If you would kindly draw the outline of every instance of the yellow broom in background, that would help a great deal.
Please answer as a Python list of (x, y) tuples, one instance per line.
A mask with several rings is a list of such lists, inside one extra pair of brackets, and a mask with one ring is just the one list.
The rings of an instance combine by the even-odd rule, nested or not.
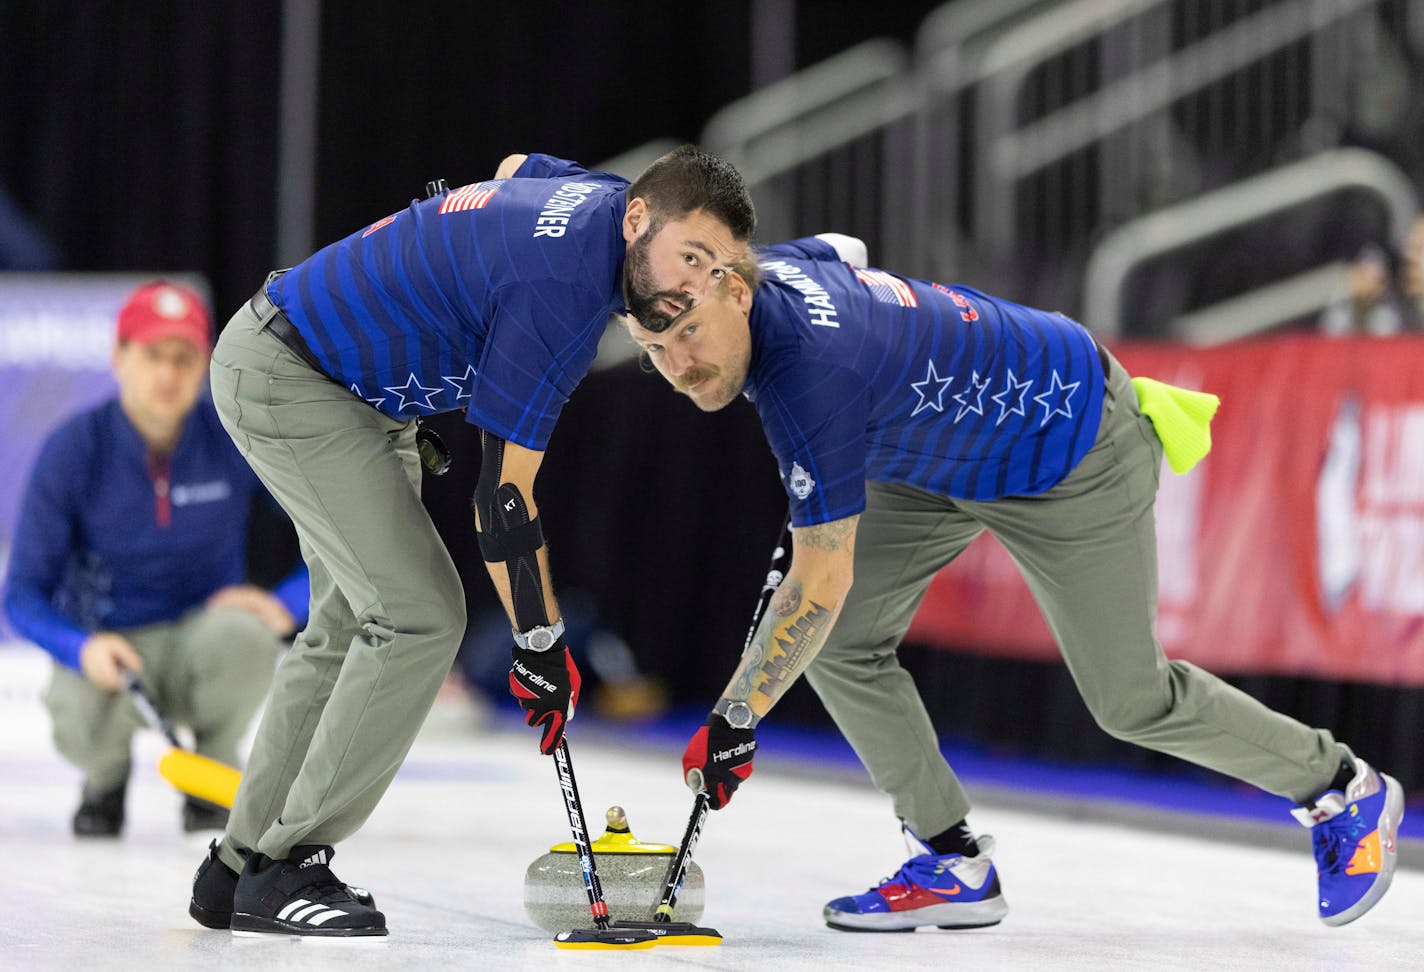
[(135, 706), (149, 724), (166, 738), (171, 747), (161, 758), (158, 765), (159, 774), (179, 791), (191, 796), (227, 808), (232, 806), (241, 777), (237, 769), (207, 757), (188, 751), (181, 745), (173, 725), (159, 713), (151, 697), (136, 674), (132, 672), (124, 672), (125, 684)]

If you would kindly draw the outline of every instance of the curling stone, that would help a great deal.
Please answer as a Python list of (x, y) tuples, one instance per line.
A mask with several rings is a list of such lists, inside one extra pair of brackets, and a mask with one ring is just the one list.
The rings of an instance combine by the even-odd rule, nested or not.
[[(600, 882), (612, 921), (625, 920), (651, 921), (661, 899), (668, 869), (678, 849), (672, 845), (640, 842), (631, 832), (623, 808), (615, 805), (606, 812), (607, 830), (591, 845)], [(534, 860), (527, 869), (524, 887), (524, 909), (534, 924), (547, 931), (558, 932), (589, 926), (592, 921), (579, 858), (573, 841), (553, 845), (549, 852)], [(682, 887), (677, 896), (673, 920), (696, 923), (704, 911), (704, 874), (695, 861), (689, 861)]]

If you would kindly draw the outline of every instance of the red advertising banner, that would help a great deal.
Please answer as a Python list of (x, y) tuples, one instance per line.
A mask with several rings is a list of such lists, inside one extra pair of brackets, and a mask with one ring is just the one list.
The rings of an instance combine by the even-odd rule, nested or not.
[[(1213, 424), (1214, 450), (1194, 471), (1179, 478), (1163, 467), (1156, 511), (1160, 584), (1158, 636), (1169, 656), (1190, 660), (1216, 673), (1266, 673), (1424, 687), (1424, 338), (1339, 339), (1291, 337), (1204, 349), (1157, 345), (1125, 345), (1112, 349), (1130, 373), (1218, 394), (1223, 404)], [(986, 534), (935, 579), (909, 633), (911, 640), (1000, 657), (1056, 659), (1057, 650), (1024, 583), (1004, 550)]]

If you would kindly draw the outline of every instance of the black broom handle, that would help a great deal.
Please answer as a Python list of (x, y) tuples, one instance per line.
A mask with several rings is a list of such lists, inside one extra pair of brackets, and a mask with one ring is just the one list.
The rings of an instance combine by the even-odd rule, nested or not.
[[(676, 855), (670, 865), (665, 881), (662, 899), (654, 915), (654, 922), (670, 922), (677, 895), (685, 878), (686, 869), (709, 813), (709, 800), (704, 790), (695, 795), (693, 809), (684, 835)], [(749, 649), (772, 596), (784, 578), (789, 564), (791, 548), (790, 521), (789, 514), (783, 525), (778, 543), (773, 552), (770, 565), (760, 594), (744, 644), (743, 655)]]

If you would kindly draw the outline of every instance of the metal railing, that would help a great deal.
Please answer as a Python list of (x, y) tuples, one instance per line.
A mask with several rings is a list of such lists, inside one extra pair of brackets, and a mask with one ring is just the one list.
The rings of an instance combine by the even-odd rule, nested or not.
[(864, 238), (881, 261), (908, 259), (894, 220), (913, 206), (905, 176), (911, 164), (913, 114), (917, 106), (908, 51), (890, 40), (871, 40), (727, 106), (710, 120), (703, 132), (702, 146), (739, 166), (757, 203), (760, 240), (770, 241), (830, 230), (850, 231)]
[(972, 96), (983, 54), (995, 39), (1058, 4), (1061, 0), (972, 0), (940, 6), (925, 19), (916, 37), (916, 82), (919, 100), (916, 116), (914, 167), (911, 173), (913, 205), (906, 217), (907, 250), (913, 257), (904, 269), (931, 279), (959, 279), (979, 276), (985, 270), (970, 239), (969, 213), (973, 207), (971, 179), (975, 130)]
[[(1379, 155), (1359, 148), (1329, 151), (1137, 219), (1115, 230), (1098, 245), (1087, 264), (1084, 321), (1108, 341), (1124, 333), (1122, 297), (1127, 279), (1137, 269), (1151, 261), (1286, 210), (1345, 190), (1361, 190), (1377, 198), (1387, 210), (1392, 241), (1403, 242), (1419, 209), (1415, 188), (1398, 166)], [(1268, 285), (1264, 301), (1259, 293), (1176, 322), (1169, 336), (1192, 341), (1191, 326), (1204, 327), (1211, 341), (1236, 338), (1325, 305), (1311, 303), (1323, 293), (1327, 302), (1326, 283), (1338, 279), (1327, 273), (1307, 273), (1287, 282)]]
[[(1222, 182), (1272, 165), (1273, 125), (1295, 130), (1309, 118), (1338, 115), (1348, 58), (1316, 56), (1310, 61), (1299, 45), (1335, 48), (1348, 40), (1350, 29), (1369, 32), (1379, 0), (1277, 0), (1218, 10), (1217, 16), (1183, 26), (1183, 0), (1074, 0), (1000, 38), (983, 59), (978, 86), (973, 238), (996, 266), (1012, 269), (1024, 248), (1061, 252), (1080, 249), (1105, 227), (1212, 186), (1208, 164), (1222, 171)], [(1281, 90), (1256, 72), (1274, 70), (1288, 76)], [(1294, 94), (1298, 83), (1310, 78), (1306, 96)]]
[[(1333, 147), (1380, 106), (1362, 93), (1362, 84), (1413, 49), (1424, 55), (1424, 0), (955, 0), (924, 19), (913, 56), (894, 41), (873, 40), (776, 83), (720, 110), (703, 130), (702, 145), (739, 165), (759, 206), (759, 238), (768, 241), (835, 229), (865, 238), (872, 262), (936, 280), (966, 279), (1014, 298), (1075, 312), (1083, 307), (1085, 265), (1100, 240), (1119, 226)], [(1300, 300), (1322, 288), (1319, 268), (1295, 267), (1300, 289), (1273, 289), (1276, 300)], [(1227, 334), (1201, 313), (1183, 320)]]

